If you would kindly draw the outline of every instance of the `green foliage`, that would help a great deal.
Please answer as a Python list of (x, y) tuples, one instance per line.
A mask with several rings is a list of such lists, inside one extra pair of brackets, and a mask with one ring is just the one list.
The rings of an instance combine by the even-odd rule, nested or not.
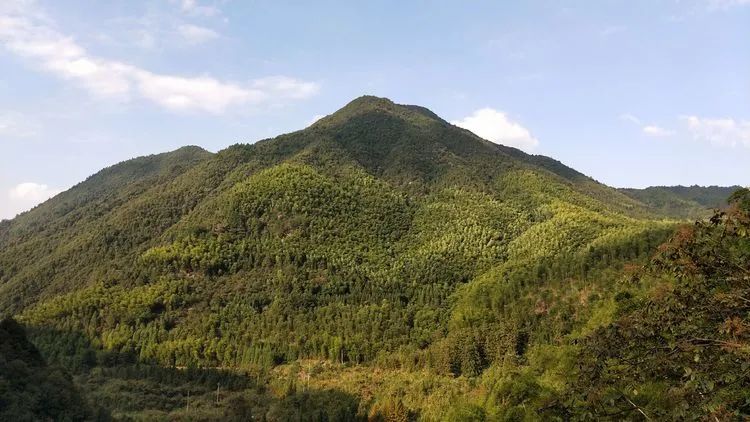
[(299, 393), (294, 392), (281, 399), (271, 407), (267, 415), (268, 420), (287, 421), (295, 420), (302, 421), (323, 421), (340, 422), (364, 420), (358, 413), (359, 404), (357, 399), (345, 393), (337, 391), (304, 391)]
[(750, 209), (750, 189), (744, 188), (735, 190), (729, 197), (727, 201), (730, 205), (733, 205), (741, 209), (745, 210)]
[(101, 410), (95, 411), (81, 395), (68, 373), (61, 368), (48, 366), (36, 348), (27, 339), (24, 329), (14, 319), (5, 319), (0, 322), (0, 383), (0, 420), (15, 421), (57, 420), (70, 421), (109, 420), (108, 412)]
[(478, 422), (485, 421), (487, 417), (485, 410), (480, 406), (468, 403), (462, 403), (454, 406), (448, 411), (445, 417), (445, 421), (466, 422)]
[[(0, 223), (0, 310), (16, 313), (45, 358), (72, 371), (87, 396), (111, 404), (115, 417), (154, 420), (248, 420), (351, 420), (368, 416), (377, 420), (514, 420), (594, 418), (645, 412), (673, 418), (714, 414), (743, 415), (744, 374), (728, 369), (744, 358), (745, 295), (744, 275), (747, 259), (746, 193), (733, 196), (734, 207), (693, 228), (683, 241), (666, 244), (648, 274), (639, 269), (675, 228), (658, 210), (601, 184), (551, 159), (489, 143), (440, 119), (427, 109), (364, 96), (305, 130), (211, 154), (194, 147), (129, 161), (105, 170), (67, 192), (12, 221)], [(312, 360), (336, 364), (335, 374), (363, 370), (377, 385), (343, 379), (308, 387), (321, 374), (298, 364)], [(743, 346), (708, 356), (718, 343), (691, 344), (689, 354), (680, 342), (685, 335)], [(659, 357), (666, 344), (686, 356), (701, 347), (696, 364)], [(280, 384), (274, 370), (279, 367), (295, 368)], [(712, 198), (692, 194), (687, 201), (703, 204)], [(684, 400), (696, 400), (697, 407), (683, 407)], [(713, 378), (713, 367), (728, 379)]]
[(583, 340), (581, 375), (575, 386), (577, 396), (594, 415), (645, 414), (653, 418), (684, 419), (723, 419), (746, 418), (750, 413), (750, 367), (747, 362), (750, 357), (750, 307), (747, 298), (750, 294), (750, 270), (746, 267), (750, 259), (750, 209), (744, 201), (747, 193), (740, 192), (732, 197), (733, 205), (726, 211), (717, 212), (709, 221), (681, 228), (670, 241), (661, 247), (647, 274), (633, 282), (654, 286), (646, 296), (620, 296), (616, 321), (603, 327)]

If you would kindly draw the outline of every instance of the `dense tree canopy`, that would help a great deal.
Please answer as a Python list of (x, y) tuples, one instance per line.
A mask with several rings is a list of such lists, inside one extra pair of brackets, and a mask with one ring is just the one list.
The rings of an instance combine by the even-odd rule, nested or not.
[(22, 326), (12, 319), (7, 318), (0, 321), (0, 385), (0, 420), (17, 421), (60, 420), (70, 421), (109, 420), (109, 415), (105, 410), (95, 409), (82, 396), (73, 382), (70, 374), (60, 367), (49, 367), (34, 345), (30, 343)]
[(678, 418), (747, 414), (742, 403), (747, 373), (731, 369), (744, 358), (745, 276), (728, 262), (747, 269), (747, 194), (737, 193), (732, 207), (689, 229), (681, 229), (646, 269), (642, 268), (677, 226), (656, 208), (602, 185), (554, 160), (489, 143), (444, 121), (425, 109), (364, 96), (305, 130), (211, 154), (194, 147), (129, 161), (105, 170), (63, 194), (0, 227), (0, 309), (16, 314), (45, 358), (68, 369), (86, 395), (111, 404), (114, 418), (199, 419), (263, 417), (269, 420), (348, 420), (367, 417), (376, 420), (445, 420), (518, 419), (523, 417), (592, 418), (640, 414)]

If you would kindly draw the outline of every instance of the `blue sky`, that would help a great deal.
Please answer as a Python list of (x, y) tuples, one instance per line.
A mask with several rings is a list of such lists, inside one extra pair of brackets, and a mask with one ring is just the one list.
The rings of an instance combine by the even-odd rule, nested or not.
[(372, 2), (332, 1), (304, 2), (219, 0), (90, 1), (76, 0), (1, 0), (0, 9), (0, 218), (9, 218), (104, 167), (135, 156), (168, 151), (190, 143), (215, 151), (237, 142), (251, 142), (299, 129), (362, 94), (385, 96), (397, 102), (422, 105), (488, 139), (555, 158), (609, 185), (620, 187), (681, 184), (750, 185), (750, 0), (508, 1), (376, 1)]

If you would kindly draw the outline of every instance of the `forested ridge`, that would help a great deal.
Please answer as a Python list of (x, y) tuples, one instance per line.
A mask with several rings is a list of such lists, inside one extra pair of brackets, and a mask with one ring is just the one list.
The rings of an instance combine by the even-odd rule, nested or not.
[(740, 186), (731, 186), (727, 187), (717, 186), (697, 186), (654, 186), (643, 189), (618, 189), (623, 193), (649, 206), (657, 209), (664, 214), (678, 218), (697, 219), (711, 216), (711, 210), (725, 207), (727, 200)]
[[(712, 218), (688, 227), (673, 219), (686, 217), (640, 195), (614, 190), (552, 159), (490, 143), (448, 123), (426, 109), (363, 96), (306, 129), (249, 145), (234, 145), (213, 155), (196, 147), (119, 163), (13, 220), (0, 223), (0, 308), (26, 326), (29, 337), (47, 360), (69, 371), (82, 394), (107, 408), (98, 412), (116, 419), (343, 420), (476, 420), (669, 418), (674, 419), (732, 418), (749, 415), (746, 328), (747, 321), (748, 195), (741, 189)], [(719, 206), (718, 196), (692, 194), (689, 200), (706, 208)]]

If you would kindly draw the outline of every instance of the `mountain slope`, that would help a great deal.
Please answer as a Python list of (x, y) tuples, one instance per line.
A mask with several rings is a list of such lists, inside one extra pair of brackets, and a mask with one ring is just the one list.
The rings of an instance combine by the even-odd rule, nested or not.
[[(173, 152), (130, 160), (103, 170), (60, 195), (0, 226), (0, 293), (3, 308), (17, 309), (40, 294), (55, 294), (83, 284), (91, 277), (99, 277), (110, 271), (119, 271), (130, 264), (127, 254), (168, 226), (186, 212), (200, 196), (200, 192), (186, 192), (168, 197), (160, 191), (162, 186), (173, 184), (173, 180), (207, 159), (211, 154), (197, 147), (184, 147)], [(161, 203), (158, 207), (149, 207), (143, 200), (150, 195), (157, 197)], [(137, 221), (139, 226), (124, 227), (123, 221)], [(79, 256), (87, 256), (87, 261), (80, 261)], [(126, 248), (118, 248), (118, 243), (125, 244)]]
[[(105, 171), (10, 223), (3, 236), (2, 307), (17, 310), (68, 291), (76, 296), (81, 288), (91, 289), (129, 287), (153, 289), (159, 277), (177, 278), (176, 283), (200, 286), (196, 279), (220, 276), (227, 280), (219, 291), (234, 298), (234, 289), (248, 289), (242, 279), (257, 279), (261, 290), (268, 290), (269, 275), (281, 271), (283, 284), (298, 289), (307, 283), (314, 294), (311, 312), (330, 312), (317, 290), (333, 293), (330, 300), (337, 303), (344, 293), (364, 295), (347, 312), (356, 313), (375, 289), (396, 282), (399, 286), (383, 297), (405, 305), (413, 295), (436, 295), (429, 299), (441, 308), (455, 287), (496, 264), (520, 255), (526, 240), (546, 235), (533, 228), (565, 212), (592, 211), (591, 217), (578, 213), (583, 225), (600, 214), (607, 222), (579, 238), (557, 238), (553, 244), (562, 251), (580, 248), (611, 230), (645, 230), (646, 224), (628, 216), (648, 215), (648, 211), (623, 195), (549, 159), (527, 155), (514, 149), (493, 144), (452, 126), (423, 108), (400, 106), (381, 98), (362, 97), (307, 129), (248, 146), (234, 146), (213, 156), (192, 148), (160, 156), (123, 163)], [(252, 300), (258, 313), (280, 300), (276, 287)], [(404, 320), (403, 332), (394, 335), (407, 342), (409, 320)], [(174, 318), (187, 324), (190, 319), (180, 311)], [(301, 316), (306, 324), (324, 316)], [(245, 324), (243, 315), (231, 324)], [(422, 279), (416, 288), (405, 286)], [(278, 307), (296, 306), (282, 301)]]
[[(223, 200), (232, 186), (261, 169), (286, 160), (308, 164), (326, 171), (347, 167), (356, 168), (406, 193), (422, 195), (451, 186), (467, 186), (486, 193), (512, 196), (529, 195), (524, 184), (532, 182), (556, 191), (581, 205), (603, 211), (610, 209), (636, 215), (647, 215), (646, 209), (630, 199), (551, 160), (525, 154), (517, 150), (492, 144), (447, 123), (424, 109), (397, 105), (385, 99), (362, 97), (307, 129), (253, 145), (232, 147), (214, 156), (195, 148), (183, 148), (172, 153), (132, 160), (102, 171), (81, 184), (8, 223), (0, 230), (0, 290), (3, 308), (19, 309), (39, 295), (51, 295), (97, 280), (109, 278), (132, 278), (131, 263), (145, 248), (176, 223), (196, 219), (208, 209), (216, 209), (215, 202)], [(537, 200), (548, 201), (551, 197), (538, 196)], [(74, 256), (88, 256), (85, 262)]]
[(649, 207), (554, 160), (489, 142), (448, 123), (422, 107), (397, 105), (386, 99), (363, 96), (308, 128), (251, 145), (234, 145), (213, 155), (194, 148), (142, 159), (115, 166), (2, 226), (0, 238), (0, 310), (15, 313), (26, 324), (69, 334), (43, 338), (47, 353), (77, 353), (69, 338), (84, 338), (93, 348), (107, 351), (108, 361), (141, 362), (172, 367), (217, 367), (256, 371), (305, 359), (323, 359), (343, 365), (414, 365), (444, 376), (479, 376), (505, 363), (525, 361), (527, 350), (564, 341), (575, 332), (608, 321), (605, 309), (616, 289), (613, 280), (622, 268), (644, 262), (652, 251), (675, 226)]

